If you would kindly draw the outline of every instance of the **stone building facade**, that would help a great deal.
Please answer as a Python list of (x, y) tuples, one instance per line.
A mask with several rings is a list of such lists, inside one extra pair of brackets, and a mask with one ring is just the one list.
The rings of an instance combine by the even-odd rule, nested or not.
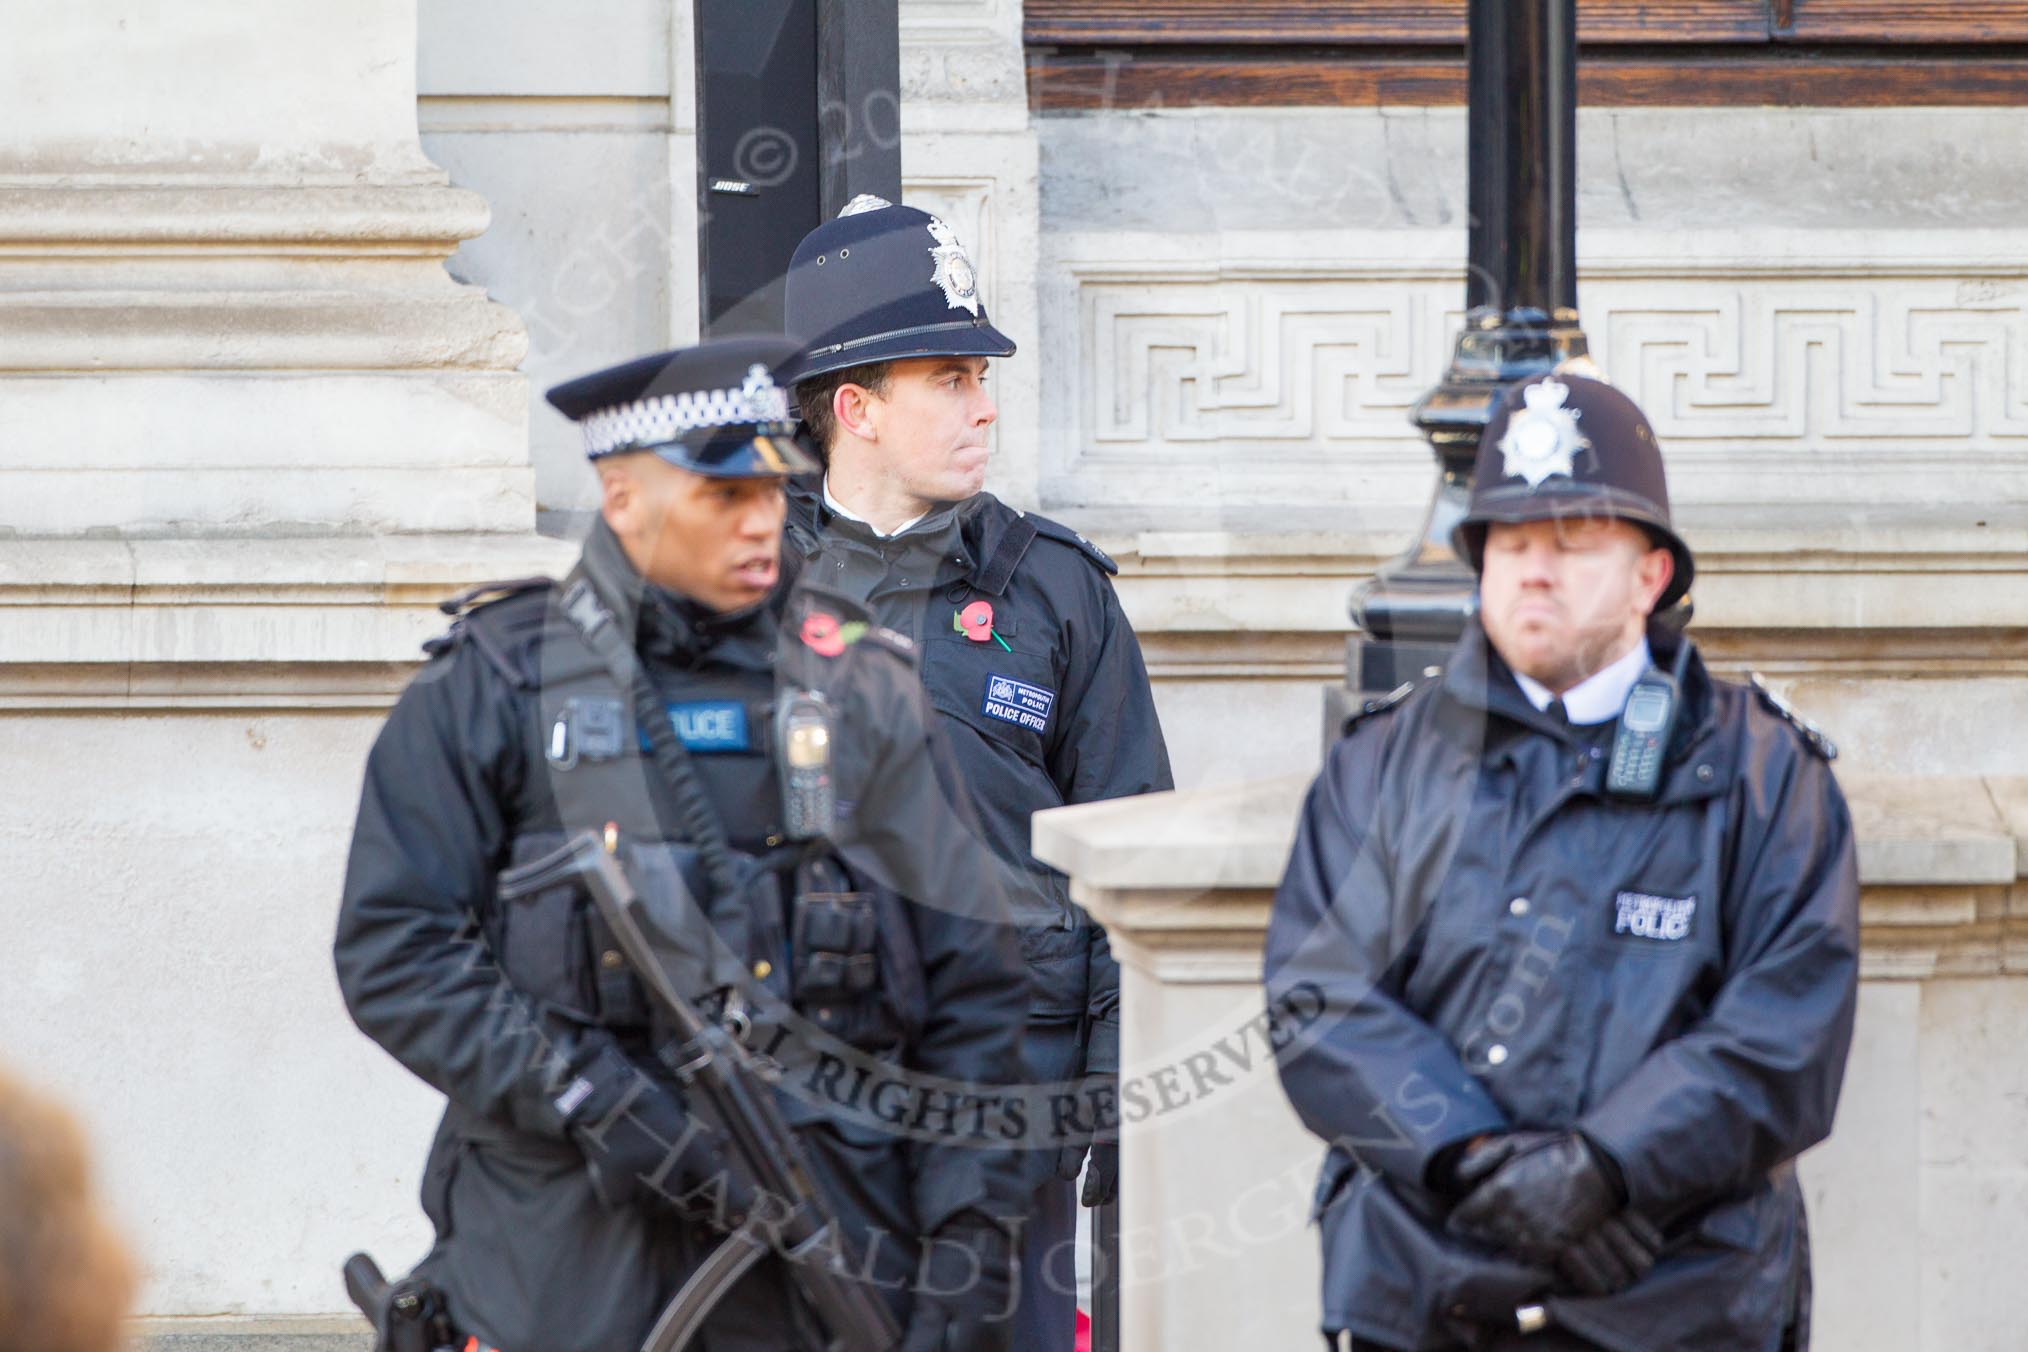
[[(426, 1240), (413, 1191), (435, 1100), (349, 1027), (329, 971), (328, 939), (363, 751), (440, 618), (433, 601), (473, 581), (564, 566), (592, 487), (570, 430), (539, 398), (551, 382), (696, 333), (694, 100), (688, 0), (353, 0), (345, 5), (79, 0), (0, 23), (0, 747), (0, 1053), (83, 1109), (150, 1275), (143, 1307), (162, 1339), (285, 1335), (347, 1347), (336, 1261), (356, 1246), (402, 1262)], [(1696, 634), (1723, 667), (1759, 669), (1834, 733), (1872, 798), (1866, 1021), (1847, 1114), (1812, 1183), (1828, 1244), (1824, 1347), (1999, 1349), (2028, 1312), (1999, 1255), (2024, 1242), (2016, 1034), (2025, 1027), (2016, 863), (2028, 745), (2028, 230), (2018, 220), (2028, 136), (2005, 77), (2016, 50), (1902, 30), (1823, 45), (1753, 85), (1711, 54), (1784, 8), (1791, 27), (1829, 21), (1838, 0), (1697, 0), (1700, 46), (1664, 80), (1600, 49), (1610, 77), (1580, 115), (1580, 304), (1599, 364), (1654, 417), (1699, 567)], [(1148, 1058), (1243, 1010), (1284, 806), (1269, 788), (1316, 765), (1322, 686), (1340, 675), (1349, 589), (1410, 540), (1434, 471), (1405, 414), (1438, 377), (1461, 316), (1466, 125), (1442, 32), (1400, 71), (1371, 73), (1354, 38), (1329, 78), (1290, 55), (1343, 14), (1411, 24), (1458, 6), (1264, 4), (1280, 37), (1194, 29), (1215, 6), (1164, 0), (1174, 42), (1128, 41), (1115, 5), (1022, 0), (902, 0), (905, 196), (950, 218), (979, 258), (987, 304), (1023, 351), (997, 368), (996, 490), (1074, 524), (1115, 553), (1188, 797), (1162, 810), (1208, 824), (1211, 847), (1129, 821), (1124, 840), (1065, 825), (1058, 849), (1101, 907), (1137, 880), (1160, 893), (1114, 911)], [(1302, 1331), (1300, 1216), (1220, 1268), (1275, 1273), (1281, 1322), (1219, 1324), (1237, 1294), (1195, 1277), (1130, 1289), (1136, 1347), (1180, 1346), (1184, 1327), (1249, 1339)], [(1308, 1158), (1270, 1094), (1230, 1120), (1208, 1111), (1144, 1150), (1137, 1215), (1161, 1237), (1169, 1169), (1201, 1169), (1243, 1132), (1282, 1142), (1274, 1176), (1299, 1178)], [(2028, 23), (2000, 2), (1962, 8), (1960, 40)], [(1911, 78), (1935, 47), (1963, 64)]]

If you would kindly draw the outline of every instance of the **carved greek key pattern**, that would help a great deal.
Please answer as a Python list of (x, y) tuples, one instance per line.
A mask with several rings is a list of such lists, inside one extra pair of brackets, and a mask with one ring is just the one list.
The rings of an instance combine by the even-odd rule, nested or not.
[(1390, 288), (1327, 282), (1294, 287), (1215, 284), (1088, 289), (1085, 297), (1093, 382), (1087, 410), (1090, 441), (1108, 447), (1139, 443), (1151, 451), (1261, 442), (1307, 444), (1328, 455), (1350, 442), (1387, 446), (1416, 439), (1407, 411), (1439, 378), (1447, 359), (1447, 338), (1462, 320), (1458, 307), (1442, 305), (1434, 288)]
[(1602, 314), (1586, 324), (1605, 372), (1640, 401), (1664, 442), (1785, 445), (1800, 449), (1945, 442), (1973, 451), (2028, 440), (2028, 314), (2019, 298), (1986, 293), (2014, 289), (1940, 280), (1854, 282), (1846, 285), (1764, 283), (1680, 288), (1664, 300), (1656, 287), (1601, 286)]
[[(1939, 277), (1826, 280), (1606, 277), (1587, 282), (1581, 300), (1595, 359), (1648, 412), (1665, 444), (1746, 451), (1883, 450), (1941, 447), (2018, 453), (2028, 441), (2028, 290), (2015, 281)], [(1081, 451), (1157, 462), (1258, 445), (1299, 457), (1391, 456), (1420, 442), (1406, 421), (1413, 403), (1439, 380), (1461, 321), (1457, 282), (1422, 278), (1118, 281), (1086, 274), (1077, 287)]]

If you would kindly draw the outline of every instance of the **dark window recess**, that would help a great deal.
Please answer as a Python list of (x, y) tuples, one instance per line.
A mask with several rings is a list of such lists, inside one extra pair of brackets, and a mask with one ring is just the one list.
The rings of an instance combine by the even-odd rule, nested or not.
[[(2028, 104), (2028, 0), (1579, 0), (1580, 100), (1591, 106), (1714, 105), (1848, 106)], [(1026, 0), (1031, 101), (1040, 112), (1202, 105), (1458, 104), (1463, 102), (1466, 0), (1275, 0), (1247, 5), (1222, 0)]]

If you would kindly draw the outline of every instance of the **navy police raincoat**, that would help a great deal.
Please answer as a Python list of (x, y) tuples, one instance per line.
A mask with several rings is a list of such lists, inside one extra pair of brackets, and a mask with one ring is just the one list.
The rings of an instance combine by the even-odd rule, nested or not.
[[(1325, 1012), (1281, 1057), (1280, 1077), (1303, 1122), (1329, 1145), (1316, 1199), (1324, 1249), (1324, 1325), (1394, 1349), (1468, 1348), (1545, 1296), (1554, 1322), (1613, 1352), (1746, 1352), (1807, 1343), (1808, 1243), (1793, 1159), (1830, 1131), (1852, 1032), (1858, 967), (1858, 887), (1851, 822), (1820, 736), (1758, 691), (1711, 678), (1693, 653), (1660, 793), (1651, 803), (1616, 800), (1603, 792), (1609, 740), (1534, 710), (1474, 622), (1441, 678), (1354, 722), (1313, 784), (1275, 906), (1265, 956), (1270, 1002), (1294, 993)], [(1622, 1170), (1631, 1205), (1661, 1226), (1669, 1240), (1654, 1271), (1625, 1292), (1595, 1300), (1558, 1292), (1554, 1278), (1445, 1233), (1446, 1202), (1428, 1186), (1433, 1156), (1480, 1133), (1575, 1128), (1604, 1150)], [(1650, 639), (1663, 666), (1686, 639), (1657, 629)]]

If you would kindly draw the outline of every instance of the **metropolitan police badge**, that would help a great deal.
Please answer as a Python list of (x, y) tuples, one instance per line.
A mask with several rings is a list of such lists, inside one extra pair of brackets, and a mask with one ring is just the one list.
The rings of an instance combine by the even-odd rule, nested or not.
[(1581, 411), (1564, 407), (1571, 390), (1563, 383), (1552, 378), (1523, 389), (1524, 408), (1514, 413), (1498, 445), (1504, 457), (1505, 476), (1525, 478), (1532, 492), (1552, 475), (1575, 476), (1574, 456), (1591, 445), (1577, 426)]
[(975, 318), (980, 311), (976, 274), (972, 262), (950, 227), (940, 219), (932, 216), (927, 227), (937, 243), (929, 250), (936, 264), (933, 280), (942, 290), (951, 309), (967, 309)]

